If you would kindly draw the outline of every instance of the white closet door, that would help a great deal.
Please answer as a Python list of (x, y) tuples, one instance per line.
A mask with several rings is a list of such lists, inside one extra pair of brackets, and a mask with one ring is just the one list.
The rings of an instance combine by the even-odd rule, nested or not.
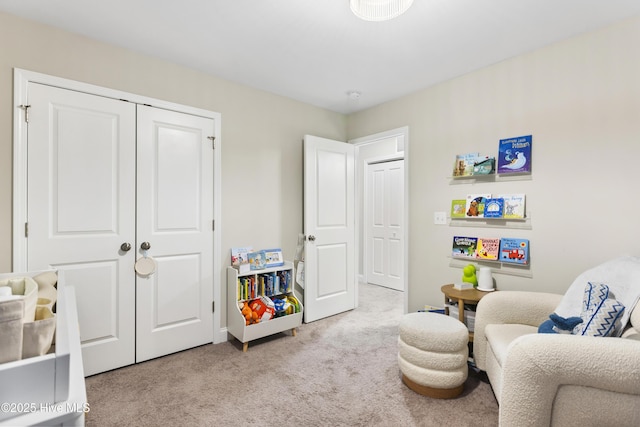
[(85, 374), (89, 375), (134, 363), (135, 333), (135, 277), (133, 273), (135, 250), (121, 251), (122, 243), (135, 245), (135, 104), (34, 83), (29, 83), (28, 164), (28, 215), (27, 264), (30, 271), (53, 267), (64, 271), (67, 285), (75, 287), (76, 291)]
[[(148, 276), (137, 275), (137, 302), (136, 323), (137, 335), (136, 358), (137, 362), (211, 342), (213, 337), (213, 151), (212, 142), (208, 137), (214, 135), (214, 120), (146, 106), (138, 106), (137, 231), (136, 258), (152, 257), (158, 265), (156, 271)], [(146, 251), (140, 246), (147, 241), (151, 247)]]
[(391, 288), (397, 290), (403, 290), (404, 246), (404, 231), (403, 227), (404, 209), (404, 160), (392, 161), (368, 165), (366, 169), (366, 198), (367, 204), (364, 215), (368, 238), (365, 247), (367, 258), (367, 282)]

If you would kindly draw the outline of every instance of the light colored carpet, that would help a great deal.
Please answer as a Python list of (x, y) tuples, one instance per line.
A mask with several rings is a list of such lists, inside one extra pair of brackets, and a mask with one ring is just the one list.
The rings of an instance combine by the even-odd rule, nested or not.
[(280, 427), (297, 426), (498, 426), (498, 406), (490, 386), (482, 376), (471, 371), (462, 396), (451, 400), (436, 400), (416, 394), (402, 383), (397, 361), (398, 326), (402, 315), (402, 292), (361, 283), (359, 307), (355, 310), (301, 326), (295, 338), (288, 332), (251, 342), (247, 353), (242, 352), (242, 345), (231, 337), (229, 342), (204, 346), (90, 377), (86, 379), (87, 394), (91, 409), (86, 418), (87, 426), (246, 426), (271, 425)]

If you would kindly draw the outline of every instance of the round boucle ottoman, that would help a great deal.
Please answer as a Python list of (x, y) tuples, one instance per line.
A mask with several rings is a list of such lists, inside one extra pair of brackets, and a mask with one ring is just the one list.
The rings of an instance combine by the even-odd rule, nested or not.
[(402, 319), (399, 328), (398, 351), (398, 360), (403, 382), (410, 388), (416, 392), (434, 398), (452, 398), (461, 394), (468, 374), (467, 360), (468, 356), (468, 331), (464, 324), (457, 319), (446, 315), (433, 313), (418, 312), (406, 314)]

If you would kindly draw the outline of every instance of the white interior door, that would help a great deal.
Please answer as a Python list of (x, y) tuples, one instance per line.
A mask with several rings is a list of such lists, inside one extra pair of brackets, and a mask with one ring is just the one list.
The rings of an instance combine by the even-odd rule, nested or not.
[[(76, 290), (85, 375), (90, 375), (210, 342), (213, 337), (213, 146), (208, 136), (214, 135), (214, 120), (140, 105), (136, 122), (136, 103), (29, 82), (28, 91), (27, 206), (26, 268), (30, 270), (53, 268), (64, 270), (67, 285), (74, 286)], [(146, 256), (155, 258), (159, 268), (150, 276), (135, 275), (135, 260)], [(140, 249), (143, 241), (152, 246), (146, 252)]]
[(135, 104), (34, 83), (29, 83), (28, 191), (28, 212), (27, 265), (29, 270), (53, 268), (64, 270), (67, 285), (75, 287), (85, 373), (87, 375), (134, 363), (135, 337), (134, 323), (135, 303), (134, 251), (121, 251), (122, 243), (135, 244)]
[[(149, 276), (138, 275), (136, 323), (137, 336), (136, 357), (137, 362), (211, 342), (213, 333), (213, 142), (208, 137), (214, 134), (214, 120), (146, 106), (138, 106), (138, 135), (137, 258), (152, 257), (157, 263), (157, 270)], [(151, 246), (147, 251), (140, 248), (145, 241)]]
[(306, 135), (304, 139), (304, 230), (307, 237), (305, 244), (305, 261), (304, 316), (305, 322), (310, 322), (352, 309), (356, 307), (357, 284), (355, 262), (355, 198), (354, 147), (347, 143)]
[(404, 159), (393, 161), (367, 165), (366, 178), (366, 195), (365, 224), (367, 236), (365, 247), (367, 259), (367, 282), (399, 290), (404, 290), (403, 274), (404, 268)]

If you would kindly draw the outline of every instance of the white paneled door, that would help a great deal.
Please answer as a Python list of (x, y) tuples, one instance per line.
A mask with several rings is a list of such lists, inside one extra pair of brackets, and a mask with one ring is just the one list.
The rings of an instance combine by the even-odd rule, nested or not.
[(364, 213), (366, 232), (366, 241), (365, 248), (367, 259), (367, 282), (399, 290), (404, 290), (403, 278), (404, 262), (404, 159), (367, 165), (366, 178), (366, 208)]
[(351, 144), (307, 135), (304, 140), (304, 228), (306, 237), (305, 248), (305, 267), (304, 312), (305, 322), (310, 322), (356, 308), (355, 233), (355, 150)]
[[(157, 262), (157, 271), (148, 277), (138, 275), (136, 290), (137, 299), (136, 326), (137, 333), (136, 360), (138, 362), (212, 341), (213, 331), (212, 302), (213, 298), (213, 152), (212, 141), (206, 138), (213, 134), (213, 120), (145, 106), (138, 106), (137, 229), (137, 257), (150, 256)], [(141, 248), (146, 242), (149, 247), (148, 251)]]
[(28, 244), (27, 263), (29, 271), (52, 268), (64, 270), (67, 285), (75, 286), (85, 371), (87, 375), (130, 364), (135, 362), (135, 277), (133, 273), (136, 251), (123, 251), (120, 246), (125, 243), (135, 244), (135, 104), (34, 83), (29, 85), (28, 162)]
[[(212, 341), (213, 244), (212, 219), (213, 194), (212, 183), (212, 142), (206, 137), (213, 134), (212, 120), (36, 83), (29, 83), (27, 218), (27, 266), (29, 270), (52, 268), (64, 270), (67, 284), (76, 288), (85, 375), (94, 374)], [(134, 267), (140, 258), (154, 259), (158, 267), (151, 275), (136, 274)], [(149, 243), (149, 250), (140, 249), (143, 242)]]

